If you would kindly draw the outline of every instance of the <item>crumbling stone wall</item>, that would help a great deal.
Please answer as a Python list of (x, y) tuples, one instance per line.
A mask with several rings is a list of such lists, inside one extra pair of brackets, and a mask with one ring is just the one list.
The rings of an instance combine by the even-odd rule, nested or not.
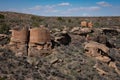
[(50, 37), (50, 33), (46, 28), (42, 27), (40, 28), (36, 28), (30, 29), (30, 43), (38, 43), (39, 44), (41, 42), (50, 42), (51, 41)]
[(86, 21), (82, 21), (81, 24), (81, 26), (86, 27), (87, 26), (87, 22)]
[(11, 30), (12, 34), (11, 37), (10, 42), (9, 46), (10, 44), (10, 49), (15, 52), (15, 53), (18, 57), (18, 55), (22, 56), (21, 55), (35, 56), (36, 54), (35, 55), (35, 50), (39, 50), (37, 52), (37, 54), (41, 54), (40, 51), (41, 50), (46, 50), (46, 51), (51, 49), (52, 44), (51, 41), (50, 33), (48, 29), (44, 27), (40, 27), (38, 28), (34, 28), (29, 30), (28, 28), (24, 28), (20, 30)]
[(82, 27), (87, 27), (92, 28), (93, 27), (93, 23), (92, 22), (82, 21), (81, 24)]
[(29, 32), (27, 28), (23, 28), (22, 30), (11, 30), (12, 34), (10, 42), (13, 42), (14, 44), (14, 42), (27, 43), (28, 39), (28, 36)]
[(27, 55), (27, 48), (28, 36), (29, 32), (28, 28), (24, 28), (20, 30), (13, 29), (15, 30), (11, 30), (12, 33), (9, 45), (10, 48), (15, 54), (17, 56)]
[[(48, 53), (49, 49), (50, 51), (52, 46), (50, 33), (48, 29), (44, 27), (38, 27), (40, 28), (36, 28), (30, 29), (30, 38), (28, 52), (28, 56), (41, 55), (44, 53)], [(36, 53), (33, 52), (33, 50), (36, 50)]]

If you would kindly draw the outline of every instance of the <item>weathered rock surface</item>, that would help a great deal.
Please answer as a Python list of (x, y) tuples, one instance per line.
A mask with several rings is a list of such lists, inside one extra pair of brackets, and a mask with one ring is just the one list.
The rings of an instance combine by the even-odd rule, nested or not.
[(103, 44), (98, 43), (93, 41), (89, 41), (91, 42), (85, 43), (85, 47), (84, 48), (87, 52), (89, 54), (93, 56), (97, 57), (96, 54), (101, 55), (108, 55), (109, 53), (109, 48), (107, 47)]
[(77, 28), (73, 28), (70, 32), (73, 34), (80, 35), (86, 35), (90, 33), (92, 33), (92, 29), (90, 28), (83, 28), (75, 27)]

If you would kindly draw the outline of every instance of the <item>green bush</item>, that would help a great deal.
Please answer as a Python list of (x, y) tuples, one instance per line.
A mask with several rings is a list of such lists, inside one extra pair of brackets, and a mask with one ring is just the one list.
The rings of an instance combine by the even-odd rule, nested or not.
[(33, 21), (32, 23), (32, 27), (39, 27), (40, 23), (36, 21)]
[(40, 22), (44, 20), (42, 19), (41, 18), (36, 16), (32, 16), (31, 19), (34, 21)]
[(57, 19), (58, 21), (62, 21), (62, 17), (58, 17)]
[(0, 14), (0, 19), (4, 19), (5, 18), (4, 15)]
[(32, 23), (31, 21), (32, 25), (32, 27), (40, 27), (38, 26), (42, 23), (40, 22), (43, 22), (43, 19), (39, 18), (41, 17), (36, 16), (32, 16), (31, 19)]
[(0, 34), (9, 34), (10, 27), (7, 25), (6, 24), (2, 24), (1, 26), (0, 24)]
[(71, 23), (72, 21), (73, 20), (69, 19), (68, 22)]
[(95, 24), (94, 22), (94, 27), (100, 27), (100, 25), (97, 21)]

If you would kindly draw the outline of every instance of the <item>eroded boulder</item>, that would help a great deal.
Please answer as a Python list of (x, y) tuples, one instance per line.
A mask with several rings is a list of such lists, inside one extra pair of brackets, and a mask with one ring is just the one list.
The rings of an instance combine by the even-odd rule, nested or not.
[(109, 56), (109, 48), (107, 47), (103, 44), (98, 43), (93, 41), (89, 41), (91, 42), (86, 43), (84, 48), (86, 52), (87, 55), (93, 57), (94, 57), (99, 60), (101, 61), (108, 62), (111, 60)]
[[(102, 44), (95, 42), (91, 41), (91, 42), (86, 43), (84, 48), (85, 50), (86, 55), (92, 57), (96, 58), (95, 59), (100, 61), (103, 62), (107, 63), (108, 66), (114, 68), (116, 72), (120, 75), (120, 71), (116, 65), (116, 63), (113, 58), (109, 56), (109, 51), (110, 49), (106, 46), (103, 44)], [(104, 75), (108, 74), (108, 73), (101, 69), (97, 66), (94, 66), (94, 67), (98, 72), (100, 75)]]

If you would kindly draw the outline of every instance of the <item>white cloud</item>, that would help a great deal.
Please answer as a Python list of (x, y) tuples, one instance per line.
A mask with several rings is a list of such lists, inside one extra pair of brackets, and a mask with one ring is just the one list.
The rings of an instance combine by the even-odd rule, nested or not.
[(58, 4), (60, 6), (69, 6), (71, 4), (67, 2), (62, 3)]
[(39, 13), (37, 12), (42, 13), (44, 14), (45, 13), (55, 13), (60, 11), (54, 8), (57, 6), (53, 5), (43, 5), (45, 6), (41, 5), (37, 5), (30, 8), (24, 9), (22, 9), (26, 12), (34, 12), (34, 13), (36, 12)]
[[(60, 12), (62, 13), (60, 14), (67, 15), (71, 14), (69, 15), (74, 14), (78, 14), (79, 12), (83, 17), (83, 13), (82, 15), (81, 13), (85, 12), (86, 13), (97, 11), (101, 9), (100, 7), (96, 6), (92, 6), (90, 7), (82, 7), (70, 8), (65, 11)], [(85, 17), (86, 14), (84, 14)], [(89, 16), (88, 14), (87, 16)]]
[(83, 13), (82, 16), (89, 16), (91, 15), (87, 13)]
[(97, 2), (97, 4), (101, 6), (106, 7), (113, 6), (107, 2), (103, 1), (100, 2)]
[(96, 6), (92, 6), (94, 7), (85, 7), (73, 8), (67, 10), (71, 12), (76, 11), (74, 12), (81, 11), (96, 11), (100, 9), (100, 7)]
[(83, 10), (96, 11), (100, 9), (101, 8), (97, 6), (94, 6), (90, 7), (82, 7), (79, 9)]
[(35, 6), (31, 8), (28, 9), (32, 10), (41, 10), (42, 8), (42, 6), (38, 5)]

